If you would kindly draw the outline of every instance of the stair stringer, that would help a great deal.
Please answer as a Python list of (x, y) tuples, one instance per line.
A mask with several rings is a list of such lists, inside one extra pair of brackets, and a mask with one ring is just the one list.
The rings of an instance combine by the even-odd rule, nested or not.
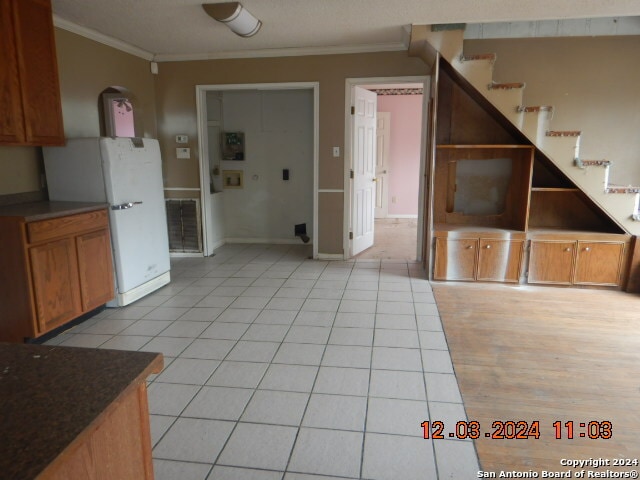
[[(579, 136), (546, 136), (546, 131), (540, 131), (549, 128), (549, 122), (542, 119), (527, 122), (526, 115), (531, 115), (519, 109), (523, 104), (523, 89), (498, 90), (488, 88), (493, 81), (493, 65), (496, 59), (486, 58), (466, 60), (463, 54), (463, 31), (432, 32), (429, 25), (412, 25), (410, 55), (422, 56), (418, 52), (421, 48), (419, 43), (414, 43), (414, 39), (419, 40), (427, 49), (439, 51), (441, 56), (506, 119), (519, 131), (608, 216), (625, 231), (632, 235), (640, 236), (640, 222), (636, 221), (640, 204), (640, 195), (636, 193), (620, 194), (607, 193), (607, 172), (599, 167), (578, 168), (575, 161), (579, 156)], [(548, 112), (538, 112), (543, 115)]]

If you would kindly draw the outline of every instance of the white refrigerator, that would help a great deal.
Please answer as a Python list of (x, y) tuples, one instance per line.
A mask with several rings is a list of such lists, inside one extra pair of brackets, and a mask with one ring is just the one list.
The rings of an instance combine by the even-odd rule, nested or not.
[(45, 168), (50, 201), (63, 201), (105, 202), (109, 204), (111, 239), (115, 272), (116, 299), (106, 305), (111, 307), (127, 305), (156, 290), (170, 281), (170, 263), (160, 149), (157, 139), (141, 138), (81, 138), (68, 140), (64, 147), (43, 147)]

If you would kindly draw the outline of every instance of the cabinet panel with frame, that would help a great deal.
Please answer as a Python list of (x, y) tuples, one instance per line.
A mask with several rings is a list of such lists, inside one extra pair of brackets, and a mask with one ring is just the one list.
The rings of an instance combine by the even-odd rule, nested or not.
[(50, 0), (7, 0), (0, 3), (0, 37), (2, 41), (0, 48), (0, 106), (4, 112), (8, 112), (0, 122), (0, 145), (64, 145), (64, 134), (51, 5)]

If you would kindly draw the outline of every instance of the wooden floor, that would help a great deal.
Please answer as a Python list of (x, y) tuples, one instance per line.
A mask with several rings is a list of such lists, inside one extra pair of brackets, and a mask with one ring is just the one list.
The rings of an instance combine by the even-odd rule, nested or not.
[[(640, 459), (640, 296), (612, 291), (449, 282), (434, 284), (433, 288), (469, 420), (477, 420), (481, 426), (481, 437), (474, 442), (484, 471), (568, 471), (559, 463), (561, 459), (618, 458)], [(485, 432), (493, 433), (492, 422), (509, 420), (540, 421), (540, 439), (494, 439), (485, 437)], [(610, 421), (613, 427), (611, 439), (589, 439), (587, 430), (578, 424)], [(574, 439), (568, 440), (566, 427), (562, 427), (562, 439), (555, 439), (554, 421), (574, 421)], [(621, 470), (617, 467), (602, 467), (598, 470)]]
[(417, 251), (417, 219), (383, 218), (385, 219), (375, 219), (374, 238), (374, 245), (355, 257), (359, 259), (370, 259), (415, 260)]

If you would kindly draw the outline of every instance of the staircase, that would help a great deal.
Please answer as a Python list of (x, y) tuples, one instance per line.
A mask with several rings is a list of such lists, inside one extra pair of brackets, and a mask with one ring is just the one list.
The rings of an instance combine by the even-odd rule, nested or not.
[(409, 55), (421, 57), (428, 65), (433, 65), (440, 56), (449, 62), (454, 69), (464, 78), (541, 152), (615, 222), (629, 234), (640, 236), (640, 187), (613, 185), (609, 183), (609, 169), (614, 167), (612, 161), (583, 159), (580, 156), (580, 147), (581, 131), (557, 131), (552, 129), (553, 106), (548, 105), (530, 106), (524, 105), (523, 98), (525, 83), (497, 83), (493, 77), (493, 67), (497, 59), (495, 54), (463, 55), (463, 30), (432, 32), (429, 25), (412, 25)]

